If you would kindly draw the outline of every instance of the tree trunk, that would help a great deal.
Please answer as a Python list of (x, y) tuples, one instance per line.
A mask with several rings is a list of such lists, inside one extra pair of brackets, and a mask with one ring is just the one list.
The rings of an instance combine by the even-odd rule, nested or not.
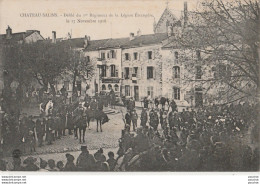
[(73, 77), (73, 81), (72, 88), (73, 86), (72, 93), (72, 100), (74, 101), (77, 96), (76, 81), (78, 73), (78, 71), (76, 68), (74, 71)]

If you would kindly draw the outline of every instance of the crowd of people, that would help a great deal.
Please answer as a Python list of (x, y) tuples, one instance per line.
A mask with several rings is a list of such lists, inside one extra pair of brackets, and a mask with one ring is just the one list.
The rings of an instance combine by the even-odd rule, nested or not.
[[(174, 100), (168, 104), (171, 110), (163, 108), (165, 104), (156, 104), (150, 107), (146, 106), (142, 110), (140, 120), (140, 128), (137, 128), (136, 135), (130, 132), (130, 126), (135, 132), (136, 128), (136, 118), (135, 111), (131, 102), (127, 109), (129, 109), (125, 116), (125, 130), (122, 131), (122, 136), (120, 140), (120, 147), (118, 154), (122, 156), (122, 160), (121, 169), (127, 171), (226, 171), (255, 171), (259, 170), (259, 147), (252, 147), (247, 144), (253, 139), (248, 140), (248, 142), (244, 142), (243, 135), (247, 133), (250, 127), (253, 131), (251, 135), (256, 137), (254, 145), (258, 145), (259, 141), (259, 137), (258, 112), (259, 108), (258, 104), (254, 105), (245, 104), (219, 106), (215, 105), (194, 110), (178, 112), (176, 104)], [(158, 128), (160, 124), (161, 129)]]
[[(225, 105), (221, 106), (215, 105), (188, 110), (184, 109), (179, 113), (175, 101), (163, 97), (152, 100), (148, 97), (143, 100), (143, 107), (140, 115), (138, 115), (133, 98), (123, 101), (127, 111), (122, 117), (125, 127), (119, 140), (119, 148), (116, 159), (113, 152), (109, 152), (107, 159), (103, 152), (102, 147), (95, 155), (90, 154), (85, 146), (82, 147), (82, 152), (76, 161), (73, 155), (66, 153), (67, 163), (65, 164), (61, 161), (55, 161), (52, 159), (45, 161), (41, 159), (40, 165), (35, 164), (36, 160), (32, 157), (26, 158), (22, 165), (19, 151), (13, 154), (13, 170), (19, 170), (32, 171), (36, 170), (49, 171), (163, 171), (255, 171), (259, 170), (259, 146), (249, 146), (242, 137), (251, 127), (253, 139), (252, 145), (259, 143), (259, 134), (258, 116), (259, 104), (251, 105), (244, 103)], [(18, 118), (7, 113), (4, 114), (2, 126), (2, 140), (1, 145), (6, 146), (22, 144), (22, 148), (21, 152), (32, 152), (36, 150), (36, 140), (38, 140), (38, 145), (51, 144), (56, 140), (65, 135), (66, 129), (68, 129), (68, 134), (74, 134), (77, 138), (77, 129), (75, 132), (75, 114), (74, 110), (78, 108), (88, 108), (92, 110), (103, 110), (103, 107), (107, 105), (98, 94), (94, 99), (86, 95), (85, 100), (81, 103), (70, 104), (68, 107), (62, 99), (49, 99), (45, 106), (50, 102), (50, 108), (45, 108), (45, 115), (36, 118), (22, 114)], [(4, 170), (4, 161), (0, 159), (1, 168)]]
[[(78, 130), (79, 122), (78, 120), (82, 118), (81, 110), (85, 109), (89, 109), (93, 112), (98, 111), (103, 111), (103, 107), (106, 105), (100, 96), (90, 97), (86, 95), (83, 101), (76, 101), (73, 103), (67, 104), (63, 96), (57, 97), (49, 97), (44, 99), (40, 104), (40, 116), (35, 116), (29, 115), (25, 113), (20, 114), (4, 111), (2, 119), (1, 130), (1, 140), (0, 149), (5, 152), (16, 147), (18, 147), (25, 153), (35, 152), (37, 145), (40, 147), (44, 145), (49, 145), (64, 136), (73, 134), (76, 139), (78, 138)], [(86, 117), (84, 122), (86, 125)]]
[(3, 171), (11, 170), (12, 171), (42, 171), (46, 172), (51, 171), (71, 171), (69, 172), (78, 171), (114, 171), (116, 164), (117, 160), (114, 158), (115, 156), (113, 152), (109, 151), (106, 157), (102, 148), (98, 149), (94, 154), (90, 154), (86, 146), (81, 146), (81, 152), (76, 160), (72, 154), (68, 153), (65, 154), (66, 162), (61, 161), (63, 160), (56, 161), (53, 159), (43, 160), (45, 159), (39, 158), (37, 162), (37, 158), (30, 156), (26, 158), (22, 161), (22, 152), (18, 149), (14, 150), (12, 154), (12, 168), (7, 168), (7, 162), (0, 156), (0, 170)]
[[(94, 155), (90, 154), (86, 146), (81, 146), (81, 152), (77, 159), (69, 153), (65, 154), (67, 161), (66, 163), (54, 159), (46, 160), (40, 159), (40, 163), (37, 166), (35, 158), (31, 157), (26, 158), (22, 163), (20, 157), (22, 153), (13, 153), (13, 170), (18, 171), (259, 171), (259, 148), (250, 146), (243, 142), (241, 138), (248, 129), (253, 126), (253, 129), (258, 129), (257, 118), (258, 105), (238, 104), (240, 105), (220, 106), (213, 106), (205, 108), (201, 108), (195, 111), (187, 111), (177, 112), (177, 110), (171, 110), (166, 114), (163, 108), (159, 109), (155, 108), (147, 109), (143, 108), (141, 115), (141, 119), (140, 124), (136, 126), (135, 118), (131, 120), (130, 127), (126, 124), (125, 128), (119, 141), (119, 148), (116, 155), (110, 151), (106, 157), (101, 147)], [(0, 160), (1, 167), (4, 171), (4, 161)], [(154, 118), (155, 114), (160, 118)], [(132, 127), (133, 131), (129, 129)], [(161, 128), (158, 128), (160, 124)]]

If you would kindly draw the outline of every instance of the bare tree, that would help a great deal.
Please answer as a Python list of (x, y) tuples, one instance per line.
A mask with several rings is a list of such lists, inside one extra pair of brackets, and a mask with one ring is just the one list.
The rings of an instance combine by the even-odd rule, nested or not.
[[(178, 41), (184, 48), (192, 50), (195, 53), (197, 53), (197, 62), (208, 66), (209, 70), (213, 73), (213, 77), (202, 80), (204, 83), (208, 83), (210, 88), (216, 88), (217, 84), (224, 83), (226, 86), (224, 93), (226, 93), (235, 98), (230, 98), (229, 101), (250, 97), (257, 98), (259, 94), (260, 81), (259, 76), (259, 55), (258, 50), (260, 42), (259, 41), (259, 4), (257, 1), (245, 0), (244, 1), (238, 0), (227, 2), (220, 0), (210, 0), (202, 2), (200, 9), (194, 12), (189, 12), (189, 22), (178, 39)], [(192, 82), (194, 78), (187, 77), (186, 79)], [(223, 97), (223, 93), (220, 97)]]

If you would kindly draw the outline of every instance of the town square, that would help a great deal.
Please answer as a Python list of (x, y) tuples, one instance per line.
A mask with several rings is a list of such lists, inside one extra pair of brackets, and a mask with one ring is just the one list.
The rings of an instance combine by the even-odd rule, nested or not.
[[(230, 2), (222, 0), (207, 0), (196, 4), (197, 10), (192, 3), (183, 1), (178, 9), (173, 6), (177, 2), (162, 1), (154, 5), (163, 7), (157, 17), (148, 11), (116, 12), (121, 6), (112, 13), (100, 13), (97, 8), (95, 13), (69, 13), (51, 12), (35, 13), (25, 12), (19, 14), (21, 20), (42, 18), (42, 19), (63, 17), (65, 21), (64, 26), (46, 25), (48, 32), (42, 27), (27, 27), (22, 31), (15, 30), (16, 24), (6, 21), (0, 37), (0, 171), (41, 171), (45, 172), (60, 171), (79, 172), (96, 171), (103, 172), (107, 171), (122, 172), (137, 171), (206, 172), (254, 172), (259, 171), (259, 46), (259, 2), (248, 0)], [(123, 24), (138, 25), (138, 30), (120, 33)], [(74, 24), (85, 30), (83, 36), (75, 36), (82, 31), (66, 26)], [(122, 25), (114, 23), (118, 15)], [(104, 36), (99, 38), (100, 29), (104, 31)], [(65, 35), (61, 32), (68, 28)], [(149, 26), (149, 31), (143, 28)], [(106, 29), (100, 27), (107, 25)]]

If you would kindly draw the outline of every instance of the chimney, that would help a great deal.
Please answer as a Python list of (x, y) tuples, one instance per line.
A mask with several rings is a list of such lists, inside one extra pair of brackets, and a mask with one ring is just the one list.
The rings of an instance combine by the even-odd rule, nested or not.
[(167, 29), (168, 37), (174, 36), (173, 35), (173, 31), (172, 26), (168, 26)]
[(6, 30), (6, 38), (9, 39), (11, 38), (12, 34), (12, 30), (9, 26), (8, 24), (8, 28)]
[(184, 26), (186, 26), (188, 19), (188, 10), (187, 3), (185, 0), (184, 5)]
[(134, 33), (130, 33), (130, 41), (134, 39)]
[(138, 29), (137, 34), (137, 36), (141, 36), (141, 31), (142, 30)]
[(85, 49), (88, 45), (90, 40), (90, 36), (85, 35), (84, 42), (84, 47)]
[(56, 31), (52, 31), (52, 43), (56, 43)]

